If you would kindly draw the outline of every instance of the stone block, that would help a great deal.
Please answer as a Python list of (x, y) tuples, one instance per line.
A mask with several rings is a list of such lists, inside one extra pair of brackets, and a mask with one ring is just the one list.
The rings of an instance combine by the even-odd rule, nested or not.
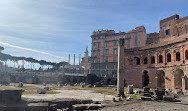
[(142, 91), (140, 90), (135, 90), (134, 93), (137, 94), (141, 94)]
[(122, 101), (122, 98), (120, 97), (114, 97), (113, 100), (113, 102), (117, 102)]
[(93, 103), (93, 100), (91, 99), (85, 99), (84, 101), (84, 99), (80, 101), (82, 104), (88, 104)]
[(0, 90), (0, 103), (5, 103), (6, 104), (13, 103), (17, 103), (21, 101), (21, 96), (23, 91), (21, 90)]
[(73, 110), (78, 110), (76, 111), (82, 110), (86, 110), (87, 108), (88, 107), (84, 104), (85, 105), (81, 104), (76, 104), (72, 106)]
[(163, 96), (165, 95), (165, 90), (155, 90), (156, 96), (157, 94), (157, 99), (159, 100), (163, 100)]
[(23, 87), (23, 83), (21, 82), (19, 82), (18, 85), (18, 87)]
[(151, 97), (141, 97), (141, 100), (150, 101), (151, 101)]
[(127, 89), (127, 93), (130, 94), (134, 94), (133, 89), (133, 85), (128, 85)]
[(150, 97), (153, 95), (150, 93), (144, 93), (144, 95), (142, 96)]
[(175, 102), (176, 100), (174, 96), (170, 95), (164, 95), (163, 98), (164, 101)]
[(103, 107), (101, 104), (76, 104), (74, 105), (73, 106), (73, 110), (79, 110), (77, 111), (82, 110), (96, 110)]
[(103, 105), (99, 104), (88, 104), (87, 107), (88, 110), (96, 110), (103, 107)]
[(92, 85), (90, 84), (85, 87), (92, 88)]
[(46, 94), (46, 93), (49, 89), (49, 87), (41, 86), (43, 87), (40, 87), (37, 91), (38, 94)]
[(150, 88), (148, 87), (144, 87), (144, 92), (149, 92), (150, 90)]

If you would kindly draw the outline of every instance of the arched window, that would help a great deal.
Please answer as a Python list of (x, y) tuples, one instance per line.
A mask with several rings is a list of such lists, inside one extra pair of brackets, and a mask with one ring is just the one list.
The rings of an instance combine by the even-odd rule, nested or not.
[(161, 55), (159, 55), (159, 63), (163, 63), (163, 56)]
[(169, 52), (167, 55), (167, 62), (171, 62), (171, 54)]
[(185, 59), (188, 59), (188, 50), (186, 50), (185, 53)]
[(149, 63), (147, 61), (147, 57), (145, 57), (144, 60), (144, 64), (145, 64)]
[(151, 64), (154, 64), (155, 62), (155, 57), (153, 56), (151, 56)]
[(180, 61), (180, 52), (177, 52), (176, 55), (176, 61)]
[(136, 57), (136, 65), (140, 65), (140, 58)]

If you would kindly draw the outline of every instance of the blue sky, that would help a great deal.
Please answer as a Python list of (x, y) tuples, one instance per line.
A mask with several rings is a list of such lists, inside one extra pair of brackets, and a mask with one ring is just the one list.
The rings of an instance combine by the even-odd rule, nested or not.
[[(175, 14), (179, 14), (181, 18), (188, 15), (187, 0), (166, 0), (98, 0), (0, 0), (0, 45), (5, 47), (4, 53), (19, 56), (32, 57), (39, 60), (42, 59), (49, 61), (58, 62), (63, 61), (67, 61), (68, 55), (70, 52), (72, 60), (73, 58), (73, 54), (76, 54), (77, 60), (80, 53), (81, 53), (83, 57), (86, 46), (89, 46), (89, 50), (91, 47), (91, 40), (90, 36), (94, 30), (103, 29), (113, 29), (117, 32), (120, 30), (126, 32), (138, 26), (144, 25), (146, 27), (147, 33), (158, 32), (159, 28), (159, 20), (166, 18)], [(73, 60), (71, 61), (73, 64)]]

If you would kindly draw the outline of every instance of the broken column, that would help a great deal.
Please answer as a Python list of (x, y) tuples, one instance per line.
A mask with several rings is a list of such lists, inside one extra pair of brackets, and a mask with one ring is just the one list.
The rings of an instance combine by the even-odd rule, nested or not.
[(79, 65), (81, 65), (81, 62), (80, 64), (81, 60), (81, 54), (79, 54)]
[(85, 59), (84, 70), (84, 74), (88, 74), (89, 72), (88, 73), (89, 68), (88, 64), (89, 66), (88, 61), (89, 63), (88, 58), (88, 47), (86, 47), (85, 55)]
[(75, 64), (75, 53), (74, 55), (74, 66)]
[(118, 96), (123, 97), (125, 97), (124, 92), (124, 76), (123, 76), (125, 71), (124, 70), (124, 39), (119, 39), (118, 50), (118, 62), (117, 77), (117, 86)]
[(70, 55), (69, 53), (68, 63), (70, 64)]
[(185, 80), (186, 76), (182, 76), (182, 90), (185, 91), (186, 85), (186, 81)]

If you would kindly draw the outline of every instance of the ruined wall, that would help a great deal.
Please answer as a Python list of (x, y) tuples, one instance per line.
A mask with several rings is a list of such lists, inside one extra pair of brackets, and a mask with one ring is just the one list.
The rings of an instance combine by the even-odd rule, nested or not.
[(154, 33), (147, 34), (146, 45), (157, 43), (159, 39), (159, 33), (154, 32)]
[(29, 84), (44, 84), (42, 83), (56, 84), (59, 80), (59, 75), (34, 75), (18, 74), (1, 74), (0, 77), (1, 75), (0, 81), (0, 85), (2, 82), (2, 84), (17, 83), (21, 82)]
[(38, 77), (38, 83), (41, 84), (45, 83), (50, 84), (57, 84), (59, 80), (60, 75), (37, 75)]
[(17, 83), (21, 82), (31, 84), (37, 84), (38, 82), (38, 77), (36, 75), (32, 75), (18, 74), (1, 74), (0, 83), (5, 84), (13, 83)]
[[(154, 47), (148, 49), (142, 48), (139, 49), (125, 50), (125, 62), (126, 66), (125, 67), (126, 71), (125, 73), (125, 77), (127, 84), (132, 84), (136, 86), (134, 87), (143, 87), (143, 75), (144, 71), (147, 71), (149, 76), (149, 80), (150, 80), (149, 86), (155, 88), (160, 87), (159, 85), (161, 81), (159, 81), (160, 76), (159, 78), (158, 76), (159, 70), (164, 72), (164, 76), (160, 77), (165, 79), (165, 88), (167, 88), (172, 89), (181, 87), (181, 77), (185, 75), (186, 81), (186, 88), (188, 88), (187, 79), (188, 74), (187, 72), (188, 64), (187, 66), (188, 60), (188, 43), (187, 39), (182, 41), (175, 42), (171, 44), (166, 44), (162, 46)], [(146, 58), (147, 62), (144, 62)]]
[(149, 87), (155, 88), (157, 87), (156, 84), (155, 74), (156, 72), (156, 68), (150, 68), (144, 67), (146, 68), (131, 68), (125, 69), (125, 76), (124, 76), (126, 86), (127, 85), (134, 85), (134, 87), (140, 88), (144, 87), (143, 84), (144, 80), (143, 80), (144, 78), (143, 77), (144, 71), (148, 71), (149, 79)]

